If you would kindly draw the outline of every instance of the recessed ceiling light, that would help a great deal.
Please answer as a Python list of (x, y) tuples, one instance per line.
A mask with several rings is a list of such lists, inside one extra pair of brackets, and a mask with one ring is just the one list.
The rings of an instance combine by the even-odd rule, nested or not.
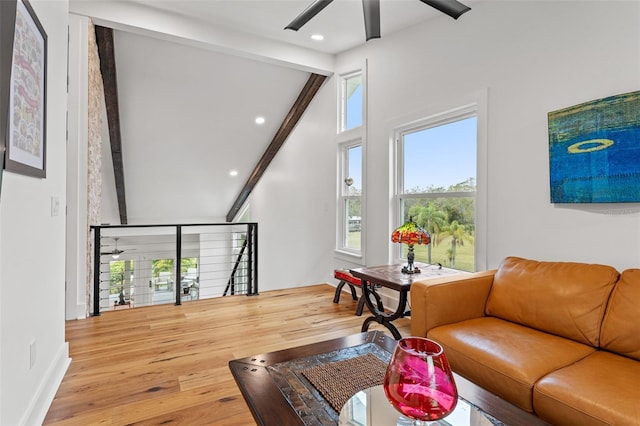
[(229, 173), (230, 176), (236, 176), (238, 175), (238, 171), (236, 170), (231, 170)]
[(321, 34), (313, 34), (310, 38), (316, 41), (320, 41), (324, 40), (324, 36)]
[(255, 121), (256, 124), (263, 124), (265, 122), (265, 118), (260, 116), (256, 118)]

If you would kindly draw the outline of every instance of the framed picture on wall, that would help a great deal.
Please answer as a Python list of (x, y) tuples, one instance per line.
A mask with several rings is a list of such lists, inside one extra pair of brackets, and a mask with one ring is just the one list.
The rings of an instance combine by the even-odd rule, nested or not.
[(553, 112), (548, 113), (551, 198), (551, 203), (617, 203), (640, 202), (640, 90), (591, 101)]
[(16, 9), (10, 89), (8, 135), (6, 143), (5, 164), (6, 170), (26, 175), (42, 178), (46, 177), (46, 100), (47, 36), (33, 9), (27, 0), (17, 0)]

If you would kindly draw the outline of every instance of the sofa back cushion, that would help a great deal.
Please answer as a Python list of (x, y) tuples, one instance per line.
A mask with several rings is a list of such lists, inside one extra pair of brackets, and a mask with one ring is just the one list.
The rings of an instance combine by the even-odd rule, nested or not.
[(640, 269), (630, 269), (623, 272), (611, 295), (602, 325), (600, 345), (603, 349), (635, 359), (640, 361)]
[(486, 314), (531, 327), (543, 331), (597, 347), (599, 343), (600, 330), (608, 299), (619, 274), (613, 267), (602, 265), (565, 262), (542, 262), (508, 256), (501, 264), (495, 276), (485, 310)]

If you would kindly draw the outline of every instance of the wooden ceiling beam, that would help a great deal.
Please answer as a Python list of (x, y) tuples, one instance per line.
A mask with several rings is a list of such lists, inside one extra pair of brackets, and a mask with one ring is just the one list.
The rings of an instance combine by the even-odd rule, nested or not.
[(325, 80), (327, 76), (313, 73), (309, 78), (274, 137), (255, 167), (228, 213), (226, 217), (227, 222), (232, 222), (240, 210), (259, 180), (266, 171), (271, 162), (297, 124)]
[(114, 46), (113, 29), (96, 25), (95, 26), (96, 39), (100, 61), (100, 66), (103, 82), (111, 151), (114, 172), (116, 191), (120, 221), (122, 225), (127, 224), (127, 210), (121, 135), (117, 84)]

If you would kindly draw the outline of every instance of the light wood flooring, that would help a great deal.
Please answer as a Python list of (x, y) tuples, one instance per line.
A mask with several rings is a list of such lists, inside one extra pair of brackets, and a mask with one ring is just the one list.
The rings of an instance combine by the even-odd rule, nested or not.
[[(348, 293), (343, 293), (339, 304), (332, 303), (335, 288), (326, 284), (265, 292), (257, 296), (233, 296), (185, 303), (181, 306), (167, 305), (106, 312), (100, 316), (66, 323), (66, 335), (72, 361), (45, 420), (44, 425), (161, 425), (254, 425), (254, 420), (228, 368), (229, 360), (359, 333), (363, 321), (368, 315), (367, 309), (360, 318), (355, 315), (356, 304)], [(410, 318), (401, 318), (395, 322), (403, 335), (410, 335)], [(387, 330), (374, 322), (370, 329)]]

